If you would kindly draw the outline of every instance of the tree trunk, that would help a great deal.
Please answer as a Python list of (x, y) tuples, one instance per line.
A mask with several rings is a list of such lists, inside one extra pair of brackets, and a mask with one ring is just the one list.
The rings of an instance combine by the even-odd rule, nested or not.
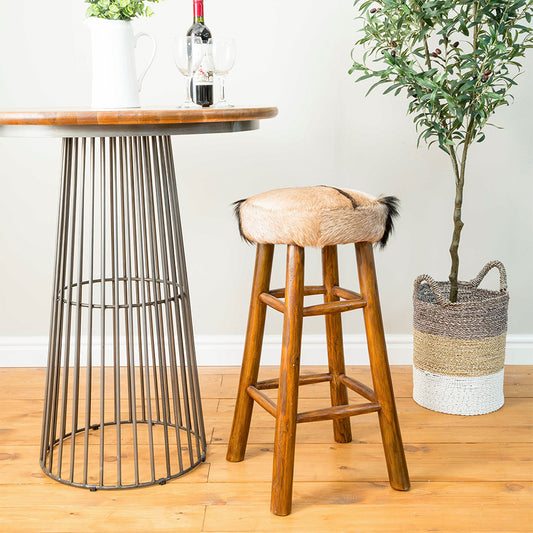
[(461, 218), (462, 212), (464, 183), (468, 151), (472, 138), (471, 126), (469, 125), (465, 139), (461, 160), (461, 165), (459, 169), (456, 151), (451, 146), (450, 153), (455, 176), (456, 190), (453, 219), (454, 221), (454, 229), (451, 244), (449, 250), (451, 258), (451, 268), (449, 278), (451, 284), (450, 291), (450, 301), (453, 303), (457, 302), (458, 296), (459, 248), (461, 232), (464, 225)]
[(459, 256), (458, 252), (461, 232), (464, 225), (461, 219), (463, 196), (464, 179), (459, 179), (456, 183), (456, 190), (454, 214), (453, 216), (454, 222), (454, 228), (451, 246), (449, 250), (451, 257), (451, 269), (449, 277), (449, 280), (451, 284), (450, 293), (450, 302), (457, 302), (458, 292), (458, 282), (459, 260)]

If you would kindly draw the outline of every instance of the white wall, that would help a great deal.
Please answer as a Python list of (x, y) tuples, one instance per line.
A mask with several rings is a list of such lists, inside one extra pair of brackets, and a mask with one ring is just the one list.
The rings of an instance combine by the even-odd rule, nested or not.
[[(391, 334), (410, 334), (412, 280), (423, 271), (443, 280), (447, 275), (454, 184), (447, 157), (438, 150), (416, 149), (416, 135), (403, 98), (376, 94), (364, 98), (368, 85), (358, 84), (348, 74), (351, 47), (357, 35), (351, 1), (285, 0), (206, 0), (206, 20), (215, 36), (234, 36), (238, 42), (238, 61), (228, 83), (228, 97), (237, 104), (278, 105), (279, 118), (263, 122), (259, 132), (174, 138), (174, 145), (182, 205), (196, 332), (203, 336), (243, 334), (245, 327), (254, 251), (239, 240), (230, 202), (266, 189), (291, 185), (326, 184), (354, 187), (373, 193), (396, 194), (402, 201), (401, 218), (388, 248), (377, 256), (386, 327)], [(531, 283), (533, 255), (533, 217), (531, 213), (533, 153), (531, 129), (533, 97), (533, 54), (529, 54), (513, 107), (501, 109), (494, 121), (505, 129), (488, 129), (486, 142), (472, 148), (465, 198), (461, 277), (472, 278), (486, 261), (498, 257), (508, 267), (511, 296), (509, 332), (516, 335), (533, 335), (533, 309)], [(47, 334), (60, 158), (60, 141), (51, 139), (0, 139), (0, 337), (43, 336)], [(89, 105), (90, 97), (89, 36), (83, 21), (84, 6), (81, 0), (21, 0), (0, 2), (0, 108)], [(183, 84), (172, 62), (170, 47), (174, 34), (184, 35), (191, 21), (191, 1), (167, 0), (156, 6), (153, 19), (135, 21), (135, 27), (155, 34), (159, 42), (158, 56), (146, 79), (142, 100), (144, 105), (177, 105), (183, 97)], [(346, 286), (356, 286), (352, 247), (342, 250), (341, 272)], [(309, 280), (317, 282), (320, 271), (317, 252), (308, 254)], [(284, 254), (280, 249), (275, 265), (274, 284), (282, 286)], [(362, 333), (362, 320), (355, 314), (345, 321), (347, 332)], [(320, 318), (306, 322), (306, 333), (322, 332)], [(271, 318), (266, 333), (279, 333), (280, 318)], [(488, 282), (496, 287), (494, 273)]]

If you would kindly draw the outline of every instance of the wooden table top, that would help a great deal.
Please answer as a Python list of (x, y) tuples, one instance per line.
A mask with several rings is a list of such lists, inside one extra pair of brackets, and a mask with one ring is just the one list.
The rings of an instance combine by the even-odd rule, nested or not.
[(187, 110), (176, 108), (135, 108), (102, 110), (81, 107), (75, 108), (41, 109), (24, 109), (0, 110), (0, 125), (51, 126), (107, 126), (152, 125), (201, 124), (231, 122), (253, 121), (275, 117), (279, 110), (275, 107), (266, 107), (226, 108), (222, 109), (212, 108), (207, 108)]

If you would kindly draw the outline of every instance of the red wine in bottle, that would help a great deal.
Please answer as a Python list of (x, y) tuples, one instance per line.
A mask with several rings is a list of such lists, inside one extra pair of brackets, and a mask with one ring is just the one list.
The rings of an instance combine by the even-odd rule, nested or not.
[[(200, 67), (194, 76), (191, 82), (191, 90), (193, 101), (197, 104), (207, 108), (213, 104), (213, 74), (212, 69), (207, 60), (207, 54), (204, 54), (204, 58)], [(193, 9), (194, 17), (192, 25), (187, 32), (187, 36), (200, 37), (202, 40), (204, 48), (207, 48), (208, 42), (211, 37), (211, 33), (204, 22), (204, 0), (193, 0)]]

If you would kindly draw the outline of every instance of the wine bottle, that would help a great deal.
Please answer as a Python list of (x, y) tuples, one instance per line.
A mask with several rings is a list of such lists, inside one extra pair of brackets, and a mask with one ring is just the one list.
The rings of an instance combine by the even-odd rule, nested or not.
[[(192, 85), (191, 90), (193, 101), (197, 104), (203, 107), (210, 107), (213, 103), (213, 72), (208, 60), (207, 53), (205, 53), (200, 67), (191, 80)], [(193, 9), (194, 17), (192, 25), (187, 32), (187, 36), (200, 37), (202, 40), (204, 48), (207, 48), (209, 39), (211, 39), (211, 33), (204, 22), (204, 0), (193, 0)]]

